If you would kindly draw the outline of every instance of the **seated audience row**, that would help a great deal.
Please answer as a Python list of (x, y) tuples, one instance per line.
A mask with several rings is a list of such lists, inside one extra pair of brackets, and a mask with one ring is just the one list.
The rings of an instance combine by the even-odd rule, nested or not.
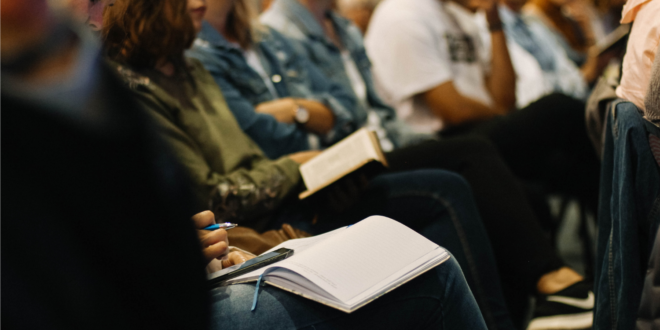
[[(430, 135), (415, 134), (406, 124), (397, 119), (393, 110), (382, 102), (373, 87), (368, 68), (358, 70), (351, 54), (367, 60), (364, 50), (355, 43), (360, 41), (359, 32), (352, 30), (342, 30), (336, 33), (338, 39), (335, 46), (347, 45), (343, 62), (335, 63), (335, 76), (339, 77), (348, 71), (351, 82), (345, 81), (355, 94), (367, 94), (359, 98), (360, 107), (346, 106), (363, 119), (357, 124), (347, 121), (355, 128), (362, 126), (378, 131), (383, 149), (397, 149), (385, 153), (392, 173), (425, 168), (438, 168), (457, 172), (467, 179), (473, 190), (478, 207), (492, 243), (501, 275), (506, 282), (519, 288), (527, 294), (548, 294), (558, 292), (576, 283), (572, 290), (584, 291), (585, 297), (591, 286), (580, 282), (581, 277), (563, 264), (544, 235), (533, 212), (515, 178), (488, 142), (473, 137), (457, 138), (449, 140), (419, 142), (422, 138), (431, 139)], [(323, 120), (324, 115), (307, 106), (321, 100), (330, 100), (329, 104), (343, 103), (337, 100), (346, 98), (345, 94), (338, 94), (331, 81), (326, 81), (325, 77), (279, 33), (260, 24), (255, 17), (243, 17), (251, 12), (248, 0), (226, 1), (212, 0), (207, 2), (208, 8), (202, 28), (189, 55), (199, 59), (213, 76), (243, 130), (270, 156), (280, 157), (288, 153), (307, 150), (306, 136), (316, 136), (308, 123)], [(290, 19), (287, 23), (311, 20), (305, 23), (323, 33), (308, 9), (293, 1), (285, 5), (295, 8), (288, 11)], [(308, 111), (309, 120), (295, 126), (297, 111)], [(346, 21), (332, 13), (340, 26), (350, 28)], [(477, 293), (477, 299), (483, 311), (487, 306)], [(468, 282), (472, 287), (477, 283), (468, 272)], [(299, 144), (283, 143), (289, 139), (303, 141)], [(278, 10), (281, 2), (276, 2), (272, 10)], [(331, 117), (333, 112), (327, 108), (325, 116)], [(238, 32), (253, 31), (247, 36)]]
[[(510, 303), (515, 295), (536, 296), (536, 308), (527, 329), (604, 327), (612, 318), (629, 325), (638, 305), (607, 309), (623, 299), (603, 282), (638, 259), (631, 250), (616, 248), (613, 253), (629, 263), (603, 260), (603, 249), (613, 249), (611, 241), (609, 199), (601, 192), (599, 214), (600, 229), (597, 287), (562, 262), (539, 224), (543, 216), (526, 187), (539, 185), (545, 193), (558, 193), (577, 198), (594, 212), (598, 204), (599, 163), (585, 132), (583, 99), (613, 53), (598, 56), (587, 50), (601, 38), (594, 7), (586, 1), (543, 1), (389, 0), (355, 1), (275, 0), (259, 20), (252, 0), (71, 0), (71, 5), (89, 26), (101, 32), (105, 63), (101, 65), (94, 37), (52, 13), (45, 0), (9, 2), (2, 7), (2, 95), (11, 123), (7, 139), (17, 142), (8, 149), (10, 199), (5, 213), (12, 238), (4, 241), (3, 276), (8, 325), (41, 328), (140, 328), (157, 326), (172, 328), (366, 328), (519, 329), (522, 309)], [(261, 232), (288, 224), (316, 236), (376, 214), (393, 218), (452, 252), (450, 260), (350, 315), (272, 287), (261, 289), (259, 308), (250, 312), (256, 285), (240, 284), (207, 289), (203, 266), (225, 268), (255, 256), (229, 248), (231, 232), (203, 230), (212, 223), (231, 221)], [(657, 125), (659, 79), (649, 74), (660, 40), (658, 0), (630, 0), (623, 9), (622, 22), (635, 20), (616, 95), (629, 100)], [(356, 171), (304, 202), (296, 195), (304, 188), (299, 167), (362, 126), (376, 132), (390, 167), (371, 179)], [(618, 283), (637, 302), (641, 285), (638, 273), (626, 273), (625, 282)], [(333, 10), (352, 8), (359, 28)], [(636, 119), (622, 114), (627, 122), (616, 127), (627, 130)], [(122, 90), (108, 65), (132, 91)], [(650, 218), (650, 233), (653, 237), (660, 219)], [(35, 220), (26, 210), (48, 215)], [(612, 178), (601, 179), (608, 193)], [(35, 133), (26, 134), (22, 128), (29, 123)], [(604, 175), (611, 176), (611, 165), (604, 164)], [(34, 196), (46, 202), (31, 207)], [(145, 220), (160, 225), (136, 226)]]
[[(506, 326), (509, 321), (497, 281), (492, 281), (496, 268), (489, 243), (467, 185), (457, 174), (438, 170), (422, 170), (381, 175), (371, 180), (365, 190), (357, 195), (355, 203), (335, 213), (298, 201), (295, 193), (300, 182), (299, 165), (318, 153), (314, 151), (286, 155), (274, 160), (268, 159), (254, 142), (245, 135), (226, 104), (222, 93), (211, 76), (198, 61), (184, 58), (184, 49), (190, 45), (201, 28), (205, 5), (202, 1), (188, 0), (177, 0), (164, 1), (157, 6), (148, 1), (118, 0), (105, 17), (103, 36), (108, 56), (115, 62), (114, 66), (136, 93), (136, 98), (154, 120), (160, 132), (192, 177), (200, 210), (207, 206), (212, 193), (211, 207), (221, 221), (232, 221), (261, 230), (278, 228), (285, 222), (314, 234), (320, 234), (353, 223), (369, 215), (377, 214), (394, 218), (451, 251), (459, 262), (470, 267), (465, 270), (474, 281), (484, 285), (474, 288), (492, 307), (492, 315)], [(230, 300), (222, 299), (229, 291), (253, 291), (253, 284), (214, 289), (214, 311), (232, 310), (246, 324), (265, 322), (273, 311), (251, 313), (248, 309), (229, 308), (226, 304), (235, 304)], [(143, 21), (160, 21), (137, 34), (128, 28), (139, 25)], [(171, 21), (164, 19), (158, 6), (170, 7), (176, 15)], [(191, 24), (179, 28), (171, 22), (192, 17)], [(213, 318), (214, 326), (219, 327), (232, 318)], [(297, 312), (292, 318), (289, 322), (306, 315)], [(440, 279), (445, 276), (440, 266), (437, 271)], [(330, 308), (324, 307), (328, 314), (324, 319), (334, 314)], [(238, 294), (238, 298), (252, 298), (248, 295)], [(142, 48), (150, 44), (158, 47)]]
[[(12, 174), (5, 187), (9, 190), (3, 228), (12, 234), (3, 238), (3, 325), (13, 328), (63, 329), (143, 329), (148, 328), (207, 329), (211, 320), (215, 328), (297, 328), (429, 327), (443, 329), (487, 329), (457, 263), (452, 259), (353, 314), (343, 313), (274, 288), (264, 288), (259, 310), (250, 313), (249, 306), (254, 286), (240, 285), (216, 289), (211, 310), (204, 272), (204, 255), (207, 261), (224, 253), (227, 247), (226, 232), (219, 230), (209, 234), (199, 230), (204, 249), (203, 255), (192, 227), (202, 228), (214, 221), (213, 213), (205, 212), (185, 221), (194, 207), (183, 173), (153, 134), (151, 123), (107, 69), (99, 64), (93, 42), (69, 27), (58, 23), (46, 6), (46, 1), (6, 3), (2, 6), (3, 42), (2, 99), (10, 124), (4, 136), (14, 142), (8, 151), (8, 169)], [(121, 25), (133, 18), (155, 17), (170, 34), (157, 34), (156, 45), (167, 46), (162, 40), (179, 41), (194, 37), (186, 1), (130, 1), (123, 8), (121, 0), (113, 4), (123, 12)], [(20, 65), (13, 61), (38, 46), (31, 63)], [(455, 175), (447, 180), (456, 183), (469, 202), (467, 189)], [(54, 36), (67, 41), (63, 46), (49, 43)], [(178, 46), (178, 58), (182, 61), (184, 43)], [(188, 29), (177, 29), (175, 22), (183, 22)], [(237, 125), (231, 118), (225, 126), (230, 128)], [(238, 140), (248, 143), (244, 136), (236, 134)], [(481, 236), (478, 228), (466, 228)], [(201, 94), (207, 96), (203, 85), (199, 85)], [(23, 33), (29, 27), (30, 39)], [(37, 132), (25, 130), (28, 125)]]

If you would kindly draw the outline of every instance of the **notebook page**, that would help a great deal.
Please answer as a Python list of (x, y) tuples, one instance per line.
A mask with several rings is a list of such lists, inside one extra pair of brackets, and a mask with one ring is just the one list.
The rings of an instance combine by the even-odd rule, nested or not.
[(312, 159), (300, 167), (300, 171), (306, 186), (308, 190), (312, 190), (342, 175), (347, 170), (355, 167), (365, 160), (372, 159), (377, 159), (377, 155), (373, 145), (369, 136), (370, 132), (365, 129), (361, 129), (326, 150), (320, 155)]
[(402, 283), (407, 281), (411, 278), (418, 276), (428, 270), (447, 260), (450, 256), (446, 249), (439, 247), (437, 249), (431, 252), (407, 267), (385, 279), (371, 288), (357, 295), (346, 303), (350, 306), (355, 306), (366, 300), (370, 300), (378, 296), (394, 287), (398, 286)]
[[(267, 251), (261, 254), (261, 255), (283, 248), (293, 249), (294, 253), (292, 257), (302, 253), (304, 251), (310, 247), (337, 234), (346, 229), (346, 226), (326, 233), (311, 237), (305, 238), (293, 239), (283, 242)], [(268, 269), (275, 267), (288, 259), (284, 259), (270, 265), (242, 275), (228, 281), (226, 282), (229, 284), (243, 281), (244, 279), (256, 278)]]
[(438, 247), (438, 246), (409, 228), (391, 219), (380, 216), (372, 216), (346, 229), (340, 234), (311, 247), (304, 253), (283, 261), (280, 265), (305, 277), (340, 300), (346, 302), (396, 273), (400, 271)]

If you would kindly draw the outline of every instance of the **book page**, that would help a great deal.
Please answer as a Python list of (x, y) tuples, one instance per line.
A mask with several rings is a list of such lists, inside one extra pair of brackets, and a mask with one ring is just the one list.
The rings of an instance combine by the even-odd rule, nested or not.
[(322, 289), (344, 302), (348, 301), (392, 276), (432, 251), (440, 247), (411, 229), (391, 219), (380, 216), (372, 216), (350, 227), (338, 234), (311, 247), (302, 253), (283, 261), (280, 265), (305, 277)]
[(300, 166), (300, 171), (303, 179), (308, 190), (314, 190), (347, 174), (347, 172), (352, 170), (372, 159), (379, 159), (378, 154), (371, 140), (369, 131), (365, 129), (360, 129), (343, 140), (337, 143), (306, 163)]

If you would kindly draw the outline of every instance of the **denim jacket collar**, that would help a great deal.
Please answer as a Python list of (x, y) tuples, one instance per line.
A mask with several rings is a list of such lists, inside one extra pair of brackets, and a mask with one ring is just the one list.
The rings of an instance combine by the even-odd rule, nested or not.
[[(284, 15), (300, 29), (300, 31), (309, 37), (314, 39), (321, 40), (329, 46), (332, 47), (336, 47), (332, 41), (327, 37), (323, 28), (308, 9), (298, 2), (298, 0), (278, 0), (273, 6)], [(343, 18), (332, 11), (326, 13), (335, 26), (338, 34), (340, 34), (340, 39), (345, 42), (351, 38), (345, 38), (345, 34), (350, 25), (349, 21)], [(345, 44), (344, 47), (345, 48), (352, 52), (354, 47), (350, 44)]]
[(197, 38), (212, 45), (216, 47), (228, 49), (234, 49), (238, 50), (238, 48), (225, 39), (208, 21), (204, 20), (202, 24), (201, 32), (198, 33)]
[(277, 7), (282, 6), (281, 10), (291, 21), (295, 23), (301, 31), (307, 35), (322, 39), (326, 38), (323, 28), (315, 19), (309, 10), (296, 0), (279, 0), (272, 6)]

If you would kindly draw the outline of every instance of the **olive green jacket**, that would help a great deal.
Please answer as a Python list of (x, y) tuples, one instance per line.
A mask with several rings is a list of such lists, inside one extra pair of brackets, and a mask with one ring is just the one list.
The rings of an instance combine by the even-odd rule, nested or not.
[(150, 116), (154, 119), (159, 131), (191, 176), (200, 209), (212, 209), (216, 214), (216, 218), (223, 221), (243, 221), (255, 219), (276, 208), (298, 185), (301, 180), (297, 163), (286, 157), (275, 160), (268, 159), (256, 144), (242, 132), (226, 103), (221, 91), (211, 76), (196, 59), (188, 59), (187, 64), (189, 77), (169, 78), (154, 70), (134, 71), (125, 66), (111, 63), (133, 91)]

